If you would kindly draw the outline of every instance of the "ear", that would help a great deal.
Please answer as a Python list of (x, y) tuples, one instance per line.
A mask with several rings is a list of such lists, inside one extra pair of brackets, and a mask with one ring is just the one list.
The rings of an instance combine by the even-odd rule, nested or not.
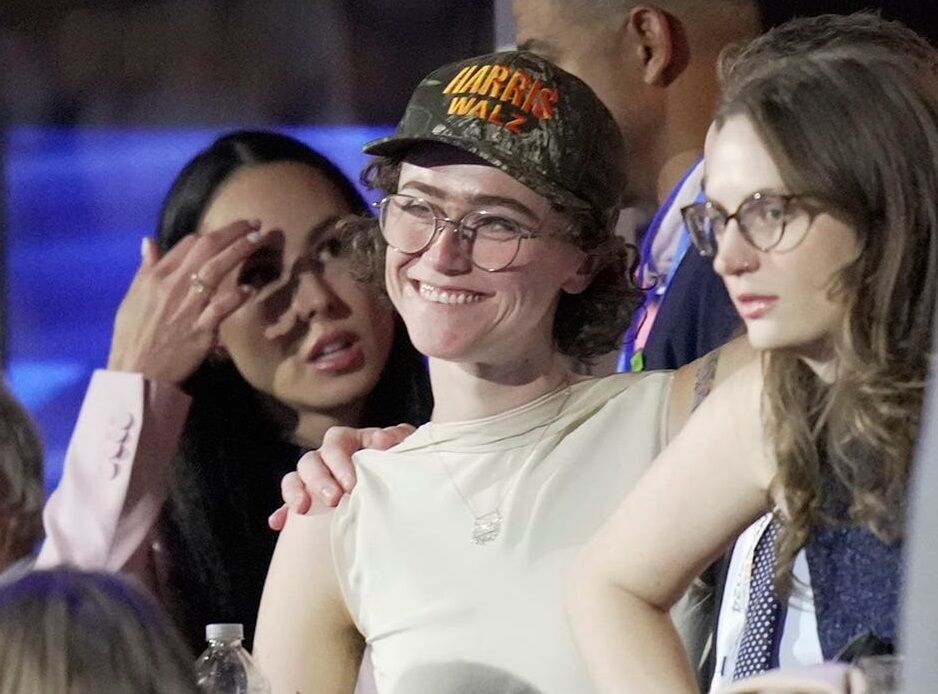
[(629, 12), (628, 30), (635, 55), (641, 66), (642, 79), (646, 84), (656, 86), (666, 86), (671, 80), (674, 73), (672, 66), (675, 57), (674, 30), (671, 17), (658, 7), (646, 5), (638, 5)]
[(575, 272), (561, 285), (561, 289), (568, 294), (574, 295), (579, 294), (586, 290), (591, 284), (601, 265), (600, 260), (596, 252), (589, 252), (581, 251), (582, 255), (581, 261)]

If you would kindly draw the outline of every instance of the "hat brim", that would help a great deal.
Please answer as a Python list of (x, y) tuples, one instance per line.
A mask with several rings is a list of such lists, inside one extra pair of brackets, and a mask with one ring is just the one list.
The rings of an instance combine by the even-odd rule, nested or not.
[(496, 167), (552, 202), (563, 207), (588, 210), (591, 205), (572, 193), (556, 185), (536, 169), (519, 167), (510, 155), (500, 152), (498, 148), (488, 142), (467, 140), (463, 138), (444, 135), (424, 135), (413, 137), (390, 135), (370, 141), (363, 146), (363, 152), (370, 155), (388, 157), (403, 156), (410, 149), (419, 144), (433, 143), (451, 146), (476, 156)]

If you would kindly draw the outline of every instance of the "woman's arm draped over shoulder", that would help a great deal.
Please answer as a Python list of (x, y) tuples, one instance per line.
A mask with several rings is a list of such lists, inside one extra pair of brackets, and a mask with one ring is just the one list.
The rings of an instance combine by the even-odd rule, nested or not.
[(354, 689), (365, 643), (352, 622), (341, 593), (334, 563), (330, 537), (332, 510), (314, 515), (304, 516), (290, 514), (278, 541), (266, 580), (258, 617), (254, 654), (260, 666), (271, 682), (273, 694), (303, 692), (351, 693)]
[(61, 482), (47, 503), (43, 514), (46, 537), (37, 560), (37, 567), (44, 568), (65, 563), (88, 569), (131, 572), (152, 589), (156, 587), (149, 553), (153, 529), (168, 492), (169, 473), (191, 400), (176, 386), (146, 380), (141, 374), (99, 370), (94, 373), (66, 454)]
[(693, 673), (667, 612), (691, 582), (751, 522), (770, 507), (768, 486), (775, 471), (763, 444), (760, 414), (761, 366), (755, 360), (730, 377), (707, 398), (585, 550), (575, 572), (570, 598), (571, 619), (583, 654), (602, 692), (676, 693), (697, 691)]

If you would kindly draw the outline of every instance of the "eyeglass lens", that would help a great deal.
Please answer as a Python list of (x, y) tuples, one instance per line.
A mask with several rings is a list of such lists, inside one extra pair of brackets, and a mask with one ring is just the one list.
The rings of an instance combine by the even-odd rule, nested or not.
[(760, 250), (767, 251), (778, 245), (785, 231), (788, 218), (788, 197), (779, 195), (761, 195), (751, 197), (742, 203), (735, 213), (728, 215), (713, 204), (699, 203), (686, 208), (685, 221), (695, 245), (706, 255), (713, 255), (716, 251), (719, 240), (730, 220), (735, 218), (743, 236), (751, 245)]
[(524, 232), (519, 223), (501, 214), (494, 214), (483, 211), (472, 211), (457, 222), (438, 215), (430, 204), (418, 198), (401, 194), (387, 196), (381, 203), (379, 221), (383, 236), (390, 246), (404, 253), (415, 254), (423, 252), (433, 241), (437, 233), (444, 233), (447, 225), (457, 227), (459, 239), (474, 265), (482, 269), (493, 271), (506, 268), (516, 257)]

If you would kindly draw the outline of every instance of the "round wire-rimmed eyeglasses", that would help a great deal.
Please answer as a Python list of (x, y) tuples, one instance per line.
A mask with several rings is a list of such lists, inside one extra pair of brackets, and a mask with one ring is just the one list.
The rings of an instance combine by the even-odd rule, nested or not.
[(483, 210), (472, 210), (458, 219), (438, 215), (436, 209), (424, 199), (406, 194), (397, 193), (385, 197), (374, 205), (379, 209), (378, 221), (382, 236), (392, 249), (408, 255), (418, 255), (424, 252), (448, 224), (453, 229), (460, 247), (474, 266), (486, 272), (496, 272), (507, 269), (517, 256), (523, 240), (537, 237), (540, 233), (501, 212), (494, 213)]
[[(713, 257), (717, 252), (719, 240), (731, 219), (736, 221), (741, 235), (745, 241), (758, 250), (767, 252), (777, 248), (784, 238), (788, 242), (785, 248), (793, 248), (800, 244), (810, 227), (814, 217), (821, 209), (804, 204), (807, 199), (815, 197), (809, 194), (784, 194), (756, 192), (744, 200), (732, 214), (713, 201), (698, 202), (682, 208), (681, 213), (693, 244), (704, 257)], [(796, 212), (808, 212), (809, 223), (800, 228), (797, 239), (786, 233)]]

